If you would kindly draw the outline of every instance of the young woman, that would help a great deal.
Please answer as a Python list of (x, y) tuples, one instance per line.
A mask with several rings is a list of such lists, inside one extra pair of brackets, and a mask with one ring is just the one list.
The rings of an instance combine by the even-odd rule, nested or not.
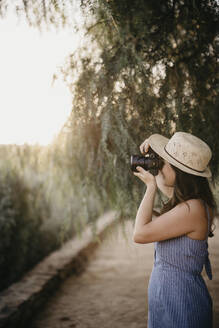
[[(201, 274), (204, 265), (209, 279), (212, 279), (211, 267), (208, 255), (208, 237), (213, 235), (212, 230), (213, 212), (216, 206), (207, 178), (212, 176), (208, 164), (211, 158), (211, 151), (207, 144), (200, 139), (188, 133), (177, 132), (169, 139), (157, 134), (152, 135), (141, 144), (140, 149), (143, 154), (147, 153), (149, 146), (163, 161), (163, 166), (156, 177), (139, 166), (134, 174), (146, 184), (147, 188), (145, 194), (137, 212), (133, 235), (133, 242), (145, 244), (155, 242), (154, 264), (148, 287), (148, 328), (212, 328), (212, 300)], [(169, 200), (164, 206), (159, 216), (152, 221), (153, 206), (157, 187), (167, 195)]]

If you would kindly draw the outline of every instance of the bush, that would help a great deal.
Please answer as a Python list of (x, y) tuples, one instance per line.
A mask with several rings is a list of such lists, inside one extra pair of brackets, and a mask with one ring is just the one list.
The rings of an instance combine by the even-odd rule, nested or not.
[(98, 195), (84, 184), (79, 182), (75, 183), (68, 177), (71, 175), (72, 168), (66, 169), (65, 164), (64, 156), (57, 157), (57, 149), (53, 148), (55, 146), (45, 147), (33, 147), (25, 145), (25, 147), (21, 146), (9, 146), (0, 148), (1, 157), (0, 168), (1, 172), (0, 179), (0, 290), (6, 288), (13, 282), (17, 281), (26, 271), (30, 269), (52, 251), (58, 248), (67, 240), (76, 234), (80, 234), (81, 232), (88, 223), (95, 220), (103, 211), (102, 205)]

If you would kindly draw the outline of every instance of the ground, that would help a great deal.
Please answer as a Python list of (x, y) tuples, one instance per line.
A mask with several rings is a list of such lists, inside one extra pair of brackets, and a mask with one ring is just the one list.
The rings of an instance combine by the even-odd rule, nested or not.
[[(42, 312), (36, 317), (31, 326), (31, 328), (108, 328), (147, 328), (147, 286), (153, 263), (153, 255), (154, 251), (153, 244), (135, 244), (132, 240), (133, 225), (129, 220), (124, 227), (119, 226), (110, 234), (107, 237), (93, 255), (85, 272), (79, 276), (72, 276), (65, 281), (48, 302)], [(209, 250), (213, 273), (213, 280), (209, 281), (204, 274), (205, 279), (214, 302), (214, 328), (219, 328), (219, 224), (217, 224), (217, 229), (214, 238), (209, 238)]]

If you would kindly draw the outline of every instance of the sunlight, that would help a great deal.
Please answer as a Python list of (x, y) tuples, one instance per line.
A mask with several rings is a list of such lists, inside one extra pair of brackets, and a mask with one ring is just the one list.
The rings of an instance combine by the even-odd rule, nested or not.
[(11, 14), (5, 19), (0, 21), (0, 37), (1, 41), (0, 64), (0, 144), (20, 144), (27, 143), (31, 144), (38, 143), (43, 145), (50, 143), (61, 128), (71, 111), (71, 96), (69, 91), (62, 81), (56, 80), (52, 87), (52, 80), (53, 74), (57, 71), (57, 67), (61, 66), (66, 56), (75, 50), (79, 43), (79, 36), (68, 28), (58, 33), (45, 31), (42, 35), (37, 29), (31, 28), (23, 21), (18, 24), (15, 16)]

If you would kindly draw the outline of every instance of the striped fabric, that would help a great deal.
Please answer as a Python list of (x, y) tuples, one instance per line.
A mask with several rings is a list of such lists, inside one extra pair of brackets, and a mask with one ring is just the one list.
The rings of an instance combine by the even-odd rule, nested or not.
[[(212, 279), (212, 275), (211, 266), (208, 255), (208, 234), (207, 235), (205, 240), (194, 240), (186, 236), (182, 236), (175, 238), (155, 243), (154, 266), (151, 275), (148, 288), (148, 328), (212, 328), (212, 300), (201, 274), (204, 266), (209, 279)], [(208, 233), (210, 228), (210, 218), (207, 206), (206, 205), (208, 220)]]

